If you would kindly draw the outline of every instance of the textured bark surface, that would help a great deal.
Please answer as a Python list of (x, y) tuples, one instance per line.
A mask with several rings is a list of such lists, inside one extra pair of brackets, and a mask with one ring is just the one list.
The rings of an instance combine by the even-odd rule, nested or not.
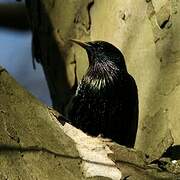
[(90, 19), (89, 10), (92, 4), (92, 1), (73, 0), (67, 1), (57, 1), (51, 0), (41, 1), (27, 1), (27, 6), (30, 13), (30, 18), (32, 26), (33, 34), (34, 45), (33, 52), (36, 59), (41, 62), (45, 73), (50, 90), (51, 96), (53, 100), (53, 106), (62, 113), (69, 100), (71, 95), (74, 93), (74, 89), (71, 88), (77, 85), (76, 80), (81, 78), (87, 67), (87, 61), (84, 59), (83, 63), (76, 61), (85, 58), (85, 52), (83, 53), (77, 48), (77, 54), (75, 54), (76, 49), (72, 47), (72, 43), (68, 40), (74, 37), (87, 39), (90, 34)]
[(0, 68), (0, 118), (1, 122), (0, 127), (0, 179), (5, 180), (5, 179), (16, 180), (22, 179), (31, 180), (77, 180), (84, 179), (99, 180), (105, 180), (110, 179), (117, 180), (124, 179), (141, 180), (168, 179), (175, 180), (179, 178), (180, 168), (180, 162), (172, 163), (171, 160), (168, 161), (165, 159), (158, 162), (166, 162), (166, 164), (159, 166), (156, 162), (149, 164), (147, 156), (142, 152), (126, 148), (116, 144), (107, 139), (89, 137), (80, 130), (79, 130), (67, 123), (63, 122), (63, 117), (55, 111), (46, 107), (20, 86), (17, 83), (5, 70)]
[(0, 122), (1, 120), (0, 127), (0, 179), (14, 179), (12, 180), (25, 179), (29, 180), (36, 179), (44, 180), (55, 179), (59, 179), (59, 177), (64, 180), (68, 177), (71, 179), (75, 179), (79, 180), (82, 176), (79, 165), (80, 161), (79, 154), (72, 140), (66, 135), (63, 132), (56, 123), (54, 123), (49, 113), (47, 108), (38, 101), (30, 94), (18, 85), (16, 81), (9, 76), (8, 73), (0, 68)]

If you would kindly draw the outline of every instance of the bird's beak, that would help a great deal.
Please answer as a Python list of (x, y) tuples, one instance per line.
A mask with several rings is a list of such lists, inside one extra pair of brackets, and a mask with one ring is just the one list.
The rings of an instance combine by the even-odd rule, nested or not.
[(89, 50), (90, 50), (91, 46), (91, 45), (88, 44), (88, 43), (80, 41), (81, 40), (71, 39), (69, 40), (72, 41), (72, 42), (77, 44), (84, 48), (84, 49)]
[(79, 45), (86, 50), (88, 57), (90, 65), (93, 61), (94, 51), (94, 50), (93, 46), (86, 42), (83, 42), (79, 40), (74, 39), (70, 39), (70, 42), (71, 40), (74, 44), (75, 43)]

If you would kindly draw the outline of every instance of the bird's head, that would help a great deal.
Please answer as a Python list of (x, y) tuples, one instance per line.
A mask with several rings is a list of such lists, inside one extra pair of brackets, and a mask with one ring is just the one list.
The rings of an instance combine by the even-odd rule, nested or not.
[(112, 63), (119, 68), (123, 70), (123, 69), (126, 70), (126, 67), (124, 57), (120, 50), (110, 43), (109, 43), (105, 41), (97, 41), (83, 42), (75, 39), (71, 39), (71, 41), (79, 45), (85, 49), (88, 55), (89, 63), (90, 66), (95, 64), (98, 63)]

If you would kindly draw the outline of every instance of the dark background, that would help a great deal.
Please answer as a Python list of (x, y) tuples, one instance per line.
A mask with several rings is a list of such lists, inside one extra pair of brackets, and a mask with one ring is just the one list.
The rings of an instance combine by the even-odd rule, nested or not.
[(25, 12), (24, 1), (18, 2), (14, 0), (0, 0), (0, 65), (4, 67), (18, 82), (30, 92), (44, 103), (51, 106), (51, 101), (48, 89), (46, 82), (41, 65), (36, 63), (36, 70), (33, 69), (31, 51), (31, 41), (32, 35), (30, 30), (27, 24), (27, 18)]

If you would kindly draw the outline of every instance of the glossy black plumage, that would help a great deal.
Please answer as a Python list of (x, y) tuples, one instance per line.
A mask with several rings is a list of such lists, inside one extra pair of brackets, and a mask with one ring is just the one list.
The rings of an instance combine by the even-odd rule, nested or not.
[(76, 40), (72, 40), (81, 46), (86, 49), (88, 55), (89, 61), (89, 66), (86, 73), (79, 84), (75, 94), (69, 106), (67, 115), (72, 124), (78, 128), (91, 135), (97, 136), (102, 133), (104, 137), (110, 138), (120, 144), (130, 147), (134, 146), (137, 129), (138, 121), (138, 97), (136, 84), (132, 76), (128, 73), (123, 56), (119, 49), (107, 42), (103, 41), (98, 41), (82, 43), (82, 42)]

